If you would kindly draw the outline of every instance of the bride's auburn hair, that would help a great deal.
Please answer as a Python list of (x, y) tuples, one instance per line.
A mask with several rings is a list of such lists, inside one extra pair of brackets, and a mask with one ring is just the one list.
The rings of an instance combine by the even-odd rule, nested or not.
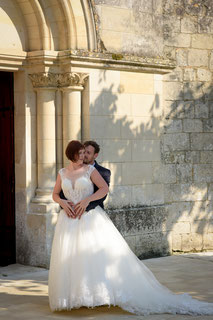
[(78, 160), (79, 156), (79, 151), (86, 148), (84, 146), (80, 141), (74, 140), (73, 140), (69, 142), (66, 148), (65, 155), (66, 153), (67, 158), (73, 162), (76, 162)]

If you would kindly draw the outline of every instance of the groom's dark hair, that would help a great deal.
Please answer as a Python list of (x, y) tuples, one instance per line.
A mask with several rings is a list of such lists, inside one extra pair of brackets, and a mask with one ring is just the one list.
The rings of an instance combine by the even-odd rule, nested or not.
[(93, 148), (94, 146), (95, 152), (95, 153), (99, 153), (100, 149), (100, 146), (94, 141), (85, 141), (84, 144), (85, 147), (87, 147), (91, 145)]

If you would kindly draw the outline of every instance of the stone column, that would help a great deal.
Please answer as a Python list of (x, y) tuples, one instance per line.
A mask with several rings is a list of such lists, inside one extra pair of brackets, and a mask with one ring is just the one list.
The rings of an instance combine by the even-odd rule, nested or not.
[(80, 140), (81, 142), (82, 136), (81, 130), (82, 114), (81, 110), (82, 108), (82, 104), (81, 93), (84, 88), (85, 82), (88, 76), (87, 74), (79, 73), (68, 73), (61, 75), (60, 81), (60, 85), (63, 92), (63, 148), (64, 166), (67, 165), (68, 161), (66, 158), (65, 153), (66, 147), (69, 141), (74, 140)]
[(52, 202), (52, 190), (54, 186), (56, 178), (56, 125), (55, 97), (57, 86), (57, 79), (55, 74), (43, 73), (39, 73), (30, 75), (34, 88), (37, 93), (37, 182), (38, 186), (36, 192), (36, 196), (33, 200), (33, 202)]

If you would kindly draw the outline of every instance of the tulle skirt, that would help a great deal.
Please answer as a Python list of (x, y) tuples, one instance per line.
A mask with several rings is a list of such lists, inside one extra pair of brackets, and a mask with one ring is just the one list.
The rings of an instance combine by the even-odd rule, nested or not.
[(109, 305), (118, 306), (127, 311), (140, 315), (145, 315), (153, 313), (172, 313), (200, 315), (213, 314), (213, 304), (192, 299), (188, 294), (184, 294), (178, 295), (173, 293), (159, 283), (152, 273), (137, 257), (131, 250), (126, 242), (102, 208), (96, 207), (95, 209), (84, 213), (80, 220), (68, 218), (64, 210), (60, 211), (54, 234), (50, 264), (48, 287), (50, 307), (52, 311), (59, 310), (69, 310), (83, 306), (92, 307), (103, 305)]

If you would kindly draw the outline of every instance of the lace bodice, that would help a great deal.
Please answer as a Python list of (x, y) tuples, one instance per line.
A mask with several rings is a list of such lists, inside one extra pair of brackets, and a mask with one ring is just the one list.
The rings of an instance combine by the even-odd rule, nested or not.
[(62, 189), (64, 194), (67, 199), (72, 201), (75, 204), (85, 198), (91, 195), (94, 191), (94, 186), (90, 178), (91, 173), (92, 173), (95, 168), (90, 165), (88, 165), (78, 170), (71, 172), (67, 169), (63, 168), (59, 170), (59, 173), (61, 177), (61, 183)]

